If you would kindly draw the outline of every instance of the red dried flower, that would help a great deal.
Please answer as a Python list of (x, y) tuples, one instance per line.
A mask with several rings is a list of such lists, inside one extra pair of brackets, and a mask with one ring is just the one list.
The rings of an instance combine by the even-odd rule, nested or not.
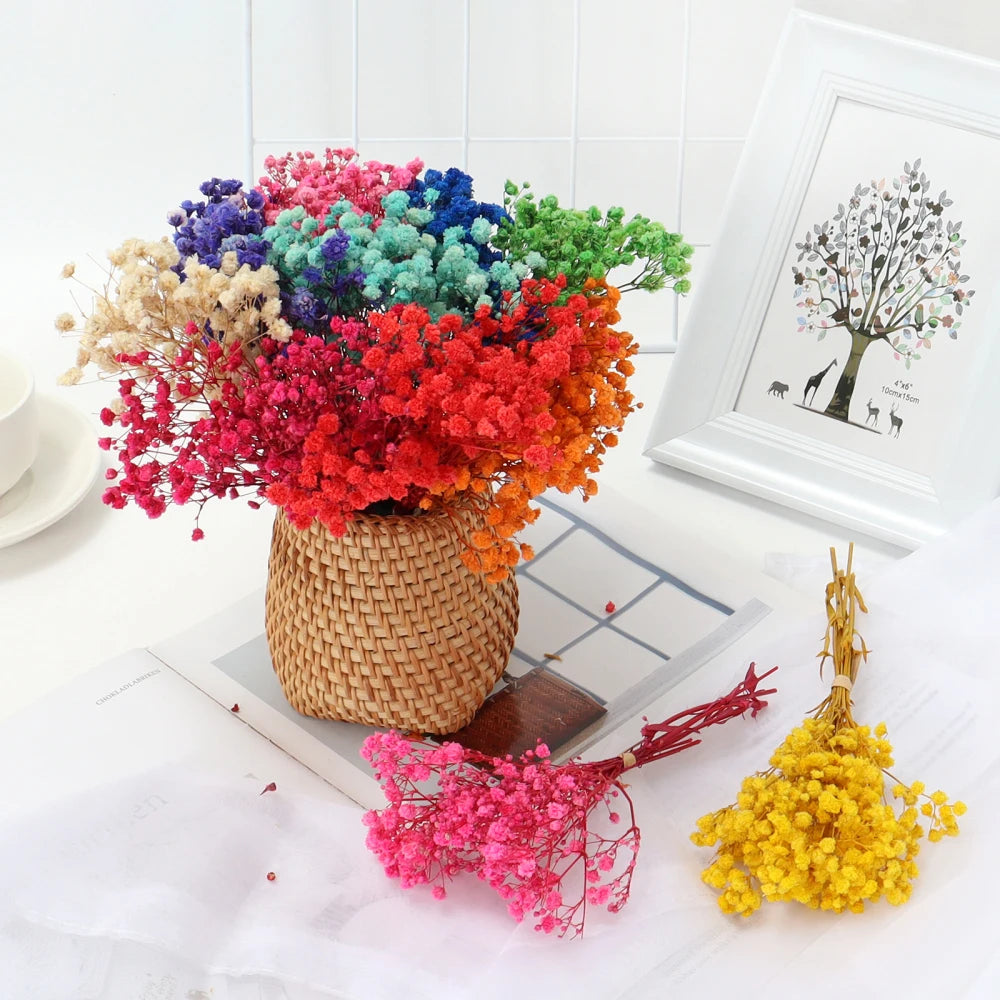
[(425, 309), (411, 304), (359, 319), (334, 318), (328, 340), (296, 332), (288, 344), (260, 341), (260, 355), (250, 360), (237, 342), (228, 347), (194, 338), (171, 357), (147, 351), (119, 357), (138, 377), (119, 380), (120, 412), (102, 411), (102, 421), (122, 429), (117, 442), (107, 441), (121, 468), (103, 500), (117, 509), (132, 500), (154, 518), (170, 503), (206, 503), (210, 498), (248, 496), (283, 507), (293, 525), (304, 528), (317, 519), (338, 536), (355, 513), (391, 500), (398, 512), (449, 506), (473, 496), (492, 507), (487, 526), (464, 557), (469, 566), (498, 581), (531, 549), (512, 540), (539, 513), (529, 502), (550, 487), (596, 493), (592, 476), (633, 405), (624, 385), (634, 347), (627, 333), (609, 334), (619, 293), (611, 286), (597, 285), (557, 306), (566, 281), (527, 280), (499, 317), (484, 306), (470, 322), (450, 313), (433, 322)]

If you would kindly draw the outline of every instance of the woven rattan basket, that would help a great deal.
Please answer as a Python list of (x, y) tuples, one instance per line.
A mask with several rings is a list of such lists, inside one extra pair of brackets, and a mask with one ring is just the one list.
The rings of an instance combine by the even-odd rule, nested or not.
[(496, 585), (466, 568), (461, 559), (470, 532), (482, 526), (482, 515), (473, 509), (401, 516), (358, 515), (342, 538), (335, 538), (317, 522), (302, 532), (291, 526), (281, 510), (275, 517), (270, 556), (266, 605), (266, 628), (274, 669), (290, 706), (305, 715), (439, 734), (451, 733), (469, 723), (507, 665), (517, 628), (517, 588), (513, 576)]

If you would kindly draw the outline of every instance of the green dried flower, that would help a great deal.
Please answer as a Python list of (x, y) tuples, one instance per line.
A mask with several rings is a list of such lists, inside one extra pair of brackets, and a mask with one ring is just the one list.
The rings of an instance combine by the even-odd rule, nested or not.
[(549, 195), (536, 202), (526, 185), (519, 188), (509, 180), (505, 186), (504, 207), (511, 219), (502, 223), (493, 240), (494, 245), (506, 254), (508, 260), (528, 263), (530, 254), (534, 276), (552, 279), (561, 272), (567, 277), (567, 294), (579, 292), (588, 278), (603, 280), (613, 269), (642, 261), (642, 271), (620, 287), (621, 292), (636, 289), (651, 291), (670, 286), (680, 294), (690, 290), (690, 282), (683, 277), (691, 270), (689, 259), (694, 250), (680, 235), (668, 232), (663, 225), (638, 214), (625, 223), (623, 208), (611, 207), (605, 213), (593, 206), (586, 210), (562, 208), (555, 196)]

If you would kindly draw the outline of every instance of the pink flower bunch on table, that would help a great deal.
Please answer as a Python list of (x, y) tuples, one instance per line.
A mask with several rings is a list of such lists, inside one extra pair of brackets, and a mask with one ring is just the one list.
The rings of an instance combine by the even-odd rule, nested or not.
[(384, 809), (366, 812), (367, 846), (377, 855), (389, 877), (398, 878), (404, 887), (431, 884), (435, 898), (444, 898), (446, 881), (467, 872), (488, 883), (505, 901), (513, 919), (535, 918), (534, 930), (561, 935), (582, 933), (588, 906), (602, 906), (615, 913), (626, 904), (641, 839), (632, 802), (621, 776), (628, 770), (674, 755), (699, 743), (699, 731), (746, 713), (755, 716), (775, 689), (760, 690), (758, 686), (775, 668), (758, 677), (752, 663), (744, 679), (725, 696), (642, 728), (640, 740), (618, 756), (595, 762), (552, 763), (544, 743), (516, 760), (489, 756), (454, 743), (435, 744), (391, 731), (371, 734), (360, 752), (373, 766), (388, 803)]
[[(363, 752), (375, 766), (390, 804), (385, 810), (366, 813), (367, 845), (380, 858), (388, 876), (398, 878), (405, 888), (432, 882), (437, 899), (445, 896), (444, 882), (463, 872), (475, 874), (498, 892), (517, 922), (532, 913), (539, 919), (534, 929), (547, 932), (581, 931), (585, 902), (617, 911), (626, 901), (640, 837), (627, 795), (585, 764), (551, 765), (544, 743), (517, 761), (489, 758), (452, 743), (440, 746), (409, 740), (394, 732), (369, 737)], [(610, 802), (624, 794), (630, 818), (623, 833), (610, 839), (593, 830), (590, 814), (601, 805), (612, 825), (622, 821)], [(573, 875), (587, 886), (581, 898), (564, 900), (562, 890)], [(440, 792), (432, 799), (423, 799), (418, 785), (437, 773)]]

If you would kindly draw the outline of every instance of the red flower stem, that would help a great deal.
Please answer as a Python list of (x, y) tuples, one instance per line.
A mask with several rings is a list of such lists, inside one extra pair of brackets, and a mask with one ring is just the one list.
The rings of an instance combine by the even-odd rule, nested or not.
[(763, 698), (776, 692), (777, 688), (758, 690), (759, 683), (776, 671), (777, 666), (758, 677), (755, 672), (755, 663), (751, 664), (744, 679), (728, 694), (711, 702), (685, 710), (658, 724), (646, 724), (642, 730), (642, 739), (618, 756), (588, 765), (614, 782), (625, 771), (678, 753), (700, 743), (697, 734), (707, 727), (725, 722), (749, 711), (754, 718), (767, 703)]

